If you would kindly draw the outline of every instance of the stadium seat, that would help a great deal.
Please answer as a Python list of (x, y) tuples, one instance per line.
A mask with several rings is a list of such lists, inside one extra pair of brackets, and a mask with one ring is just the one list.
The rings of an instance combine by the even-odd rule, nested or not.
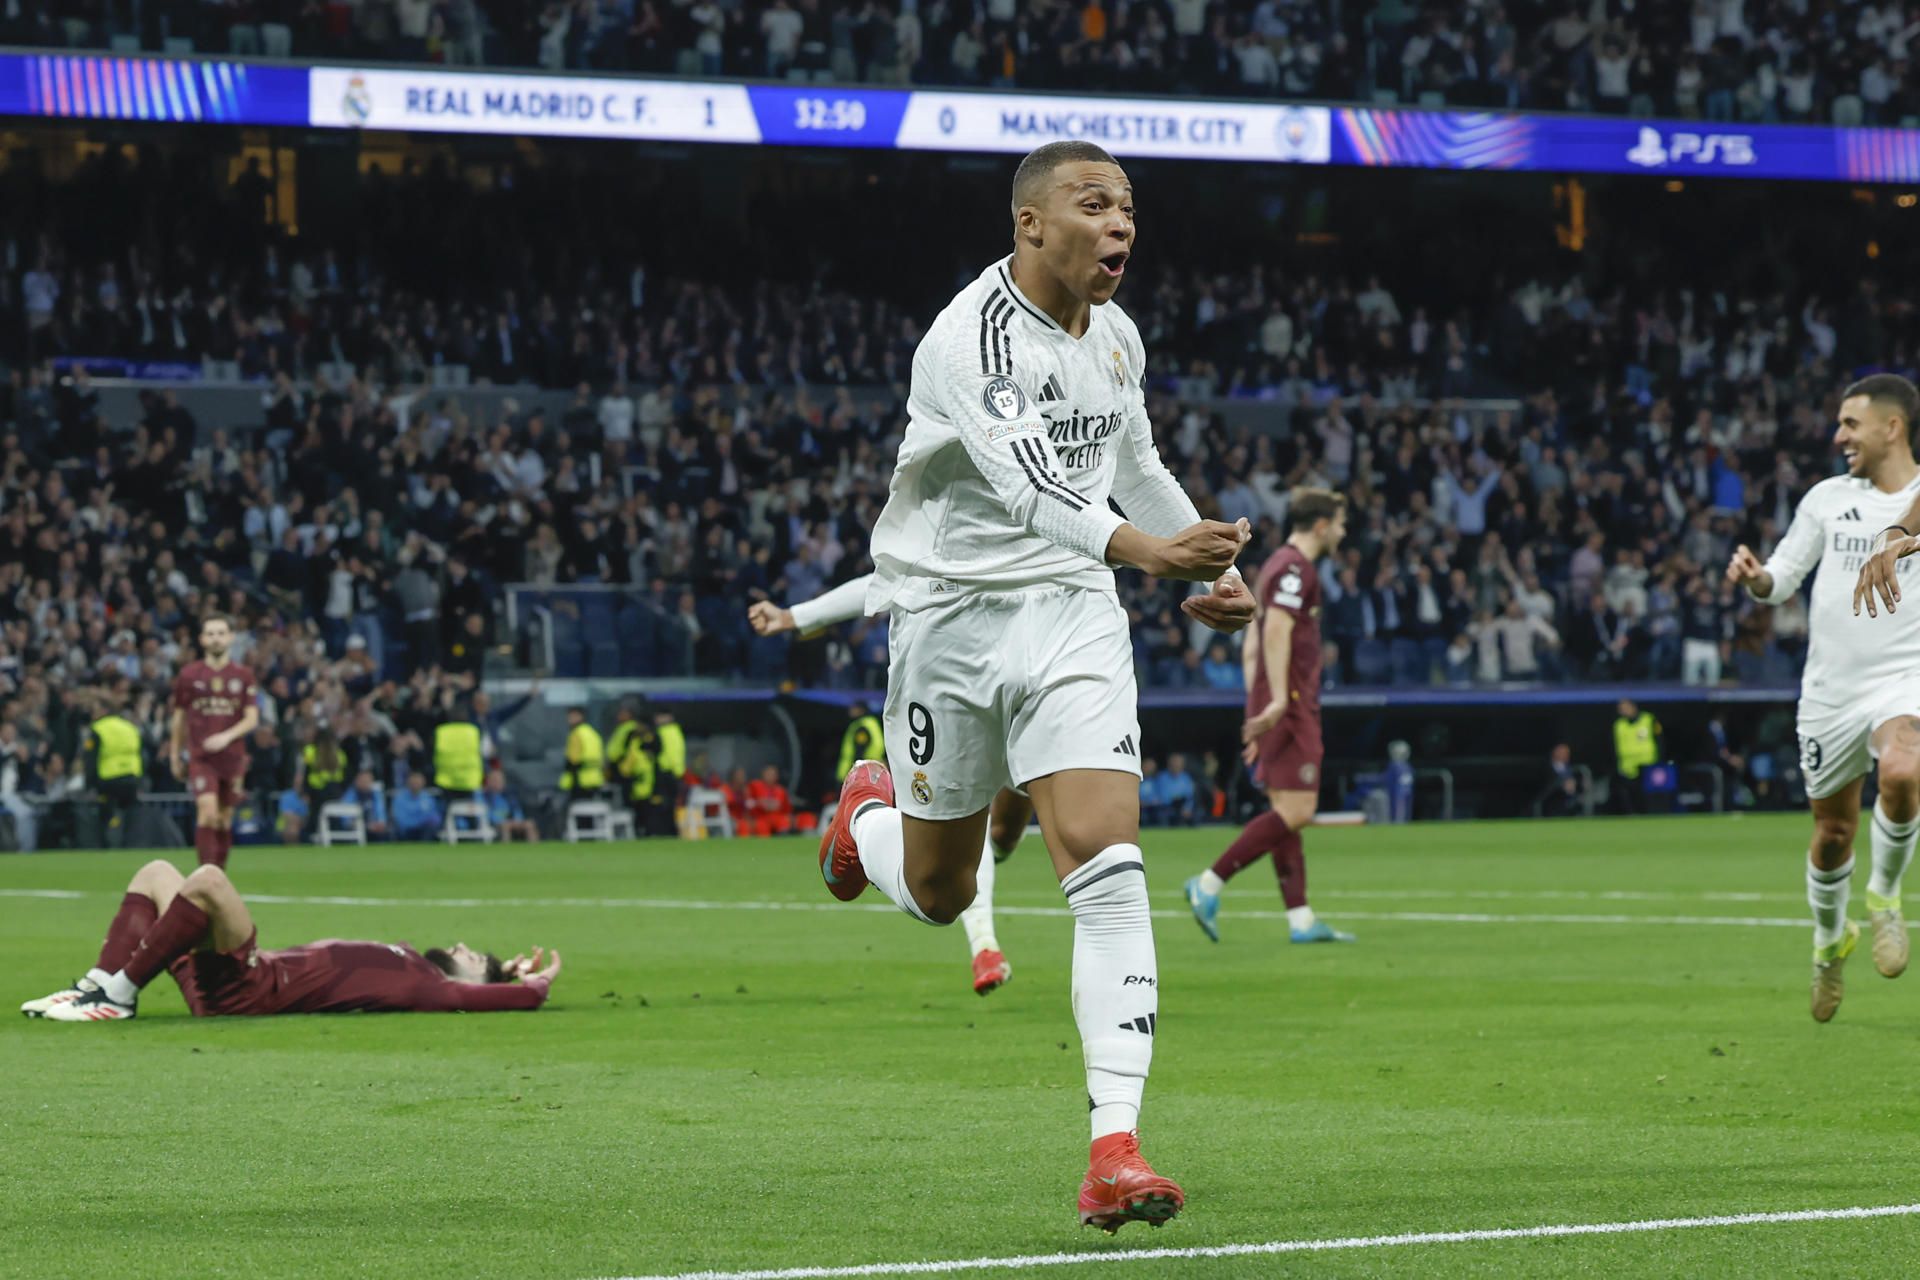
[(1393, 683), (1397, 685), (1424, 685), (1430, 682), (1430, 667), (1420, 643), (1410, 638), (1396, 637), (1389, 642), (1390, 663)]
[(1354, 645), (1353, 662), (1356, 683), (1364, 685), (1384, 685), (1390, 683), (1392, 672), (1391, 662), (1387, 646), (1374, 639), (1361, 639)]
[(631, 811), (617, 809), (605, 800), (577, 800), (569, 805), (566, 812), (565, 838), (569, 843), (610, 841), (621, 838), (632, 839), (634, 835)]
[(692, 786), (689, 790), (685, 801), (682, 834), (688, 838), (717, 837), (731, 837), (736, 833), (725, 793), (717, 789), (701, 786)]
[(324, 846), (342, 843), (365, 845), (367, 841), (364, 812), (358, 804), (348, 801), (334, 801), (323, 805), (315, 835), (316, 842)]
[(588, 643), (587, 648), (586, 672), (590, 677), (611, 678), (625, 674), (622, 647), (612, 639)]
[(442, 841), (449, 844), (468, 842), (492, 843), (496, 838), (496, 832), (491, 823), (485, 803), (469, 799), (452, 801), (448, 804), (441, 834)]

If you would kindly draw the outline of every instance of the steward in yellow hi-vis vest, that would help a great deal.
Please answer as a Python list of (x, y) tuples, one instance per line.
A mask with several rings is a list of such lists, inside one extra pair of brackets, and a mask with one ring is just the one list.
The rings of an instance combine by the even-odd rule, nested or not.
[(566, 765), (559, 783), (561, 790), (572, 792), (591, 792), (605, 786), (605, 751), (602, 736), (587, 720), (585, 709), (574, 705), (567, 710), (569, 729), (566, 745)]

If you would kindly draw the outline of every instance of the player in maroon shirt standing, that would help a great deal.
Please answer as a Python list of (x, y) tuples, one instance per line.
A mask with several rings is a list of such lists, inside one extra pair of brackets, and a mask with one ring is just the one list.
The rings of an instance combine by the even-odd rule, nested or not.
[(247, 739), (259, 722), (256, 682), (251, 669), (228, 660), (233, 628), (227, 616), (216, 614), (204, 619), (199, 639), (205, 657), (182, 668), (173, 685), (169, 762), (175, 773), (186, 782), (195, 800), (195, 847), (200, 864), (224, 867), (231, 849), (234, 810), (243, 793), (243, 781), (248, 768)]
[(1321, 589), (1315, 564), (1339, 546), (1346, 533), (1346, 499), (1330, 491), (1304, 488), (1293, 492), (1290, 507), (1290, 537), (1263, 565), (1255, 594), (1260, 622), (1247, 630), (1243, 651), (1248, 697), (1242, 735), (1244, 757), (1270, 800), (1271, 811), (1254, 819), (1212, 867), (1187, 881), (1184, 892), (1195, 918), (1210, 939), (1218, 941), (1217, 913), (1221, 888), (1234, 874), (1271, 852), (1278, 875), (1293, 943), (1351, 942), (1354, 938), (1317, 920), (1307, 901), (1306, 873), (1301, 833), (1316, 813), (1323, 751), (1319, 699), (1321, 672)]
[(505, 962), (461, 944), (420, 954), (406, 945), (331, 939), (278, 951), (262, 951), (247, 906), (221, 868), (204, 864), (186, 877), (166, 861), (153, 861), (134, 875), (93, 968), (70, 987), (22, 1005), (23, 1014), (70, 1022), (125, 1020), (137, 1015), (137, 992), (164, 970), (173, 975), (193, 1016), (347, 1012), (420, 1012), (530, 1010), (541, 1006), (561, 968), (560, 954), (520, 956)]

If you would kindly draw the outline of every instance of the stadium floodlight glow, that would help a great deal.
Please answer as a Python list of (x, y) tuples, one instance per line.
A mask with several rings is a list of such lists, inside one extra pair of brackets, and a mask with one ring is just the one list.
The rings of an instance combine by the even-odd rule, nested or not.
[(1124, 157), (1472, 170), (1644, 174), (1668, 181), (1707, 175), (1848, 182), (1920, 182), (1920, 130), (1672, 121), (1300, 104), (1232, 99), (1186, 99), (884, 88), (861, 85), (769, 84), (429, 68), (267, 64), (239, 60), (46, 52), (0, 54), (0, 115), (351, 128), (428, 132), (1020, 154), (1055, 138), (1086, 138)]

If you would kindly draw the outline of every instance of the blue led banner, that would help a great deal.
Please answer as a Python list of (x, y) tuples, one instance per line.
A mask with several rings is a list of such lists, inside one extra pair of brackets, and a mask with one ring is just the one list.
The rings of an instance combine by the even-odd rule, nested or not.
[(1920, 131), (1441, 112), (1388, 108), (1338, 108), (1229, 100), (1144, 99), (810, 85), (773, 85), (403, 68), (296, 67), (238, 61), (48, 53), (0, 55), (0, 115), (252, 124), (513, 135), (1019, 154), (1056, 137), (1092, 139), (1119, 156), (1444, 169), (1695, 175), (1866, 182), (1920, 181)]
[(309, 94), (308, 69), (224, 61), (96, 55), (13, 55), (0, 55), (0, 115), (251, 124), (302, 124), (306, 121)]

